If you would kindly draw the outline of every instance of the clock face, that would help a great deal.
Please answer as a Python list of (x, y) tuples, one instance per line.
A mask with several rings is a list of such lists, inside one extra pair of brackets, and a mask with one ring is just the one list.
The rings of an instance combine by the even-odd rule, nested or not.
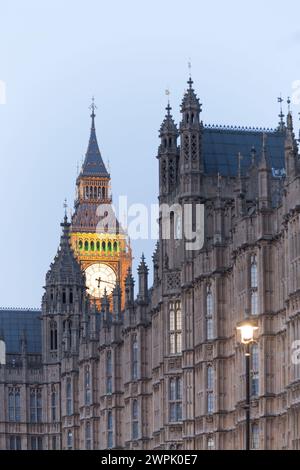
[(85, 270), (86, 278), (86, 284), (88, 289), (88, 293), (93, 297), (99, 298), (104, 295), (104, 291), (106, 288), (107, 295), (111, 293), (115, 285), (116, 281), (116, 275), (113, 269), (109, 266), (105, 264), (101, 263), (95, 263), (90, 266)]

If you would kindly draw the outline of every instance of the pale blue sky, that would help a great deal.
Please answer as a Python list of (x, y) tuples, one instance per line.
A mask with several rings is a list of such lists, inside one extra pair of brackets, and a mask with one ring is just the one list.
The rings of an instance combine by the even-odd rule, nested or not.
[[(244, 2), (238, 1), (182, 1), (175, 0), (143, 2), (132, 0), (114, 2), (85, 0), (8, 1), (0, 0), (0, 80), (6, 81), (7, 103), (0, 106), (0, 171), (1, 231), (0, 306), (39, 306), (46, 272), (56, 252), (59, 239), (63, 200), (73, 201), (77, 166), (86, 150), (90, 125), (89, 110), (90, 98), (94, 94), (98, 108), (96, 121), (98, 140), (104, 160), (110, 162), (114, 198), (119, 194), (127, 194), (130, 201), (149, 204), (156, 201), (158, 183), (156, 158), (159, 126), (163, 118), (166, 101), (165, 88), (170, 87), (174, 117), (179, 121), (179, 106), (188, 76), (187, 63), (191, 56), (194, 84), (203, 105), (202, 117), (205, 123), (276, 126), (278, 111), (277, 97), (280, 92), (285, 96), (292, 93), (292, 81), (300, 79), (300, 1), (278, 0)], [(149, 263), (154, 241), (140, 241), (133, 244), (136, 263), (143, 249)], [(295, 117), (300, 110), (293, 106)]]

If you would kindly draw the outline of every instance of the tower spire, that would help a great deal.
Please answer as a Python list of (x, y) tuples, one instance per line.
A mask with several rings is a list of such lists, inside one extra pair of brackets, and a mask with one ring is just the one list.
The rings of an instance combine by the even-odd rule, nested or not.
[(109, 177), (109, 173), (108, 173), (102, 158), (99, 148), (96, 135), (95, 122), (95, 111), (97, 108), (95, 104), (94, 97), (92, 97), (92, 102), (89, 108), (91, 111), (91, 120), (92, 118), (90, 135), (88, 147), (82, 169), (81, 176), (96, 176)]

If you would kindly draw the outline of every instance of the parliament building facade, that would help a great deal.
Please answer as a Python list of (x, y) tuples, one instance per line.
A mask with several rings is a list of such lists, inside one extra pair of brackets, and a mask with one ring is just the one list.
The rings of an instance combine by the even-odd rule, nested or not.
[[(201, 119), (201, 107), (190, 78), (181, 105), (182, 118), (178, 128), (174, 121), (169, 104), (159, 133), (160, 141), (157, 157), (159, 168), (159, 203), (169, 206), (170, 237), (163, 237), (164, 217), (160, 216), (160, 235), (153, 257), (153, 285), (148, 287), (148, 268), (143, 255), (138, 268), (136, 290), (131, 270), (132, 254), (127, 234), (117, 220), (107, 217), (110, 204), (110, 176), (103, 162), (96, 138), (94, 105), (92, 109), (91, 134), (84, 162), (76, 183), (77, 190), (74, 213), (70, 222), (64, 217), (59, 248), (47, 274), (41, 310), (0, 309), (0, 336), (6, 347), (6, 364), (0, 365), (0, 449), (187, 449), (243, 449), (245, 445), (245, 370), (244, 351), (235, 326), (245, 318), (255, 319), (258, 327), (256, 340), (251, 347), (250, 380), (251, 449), (300, 449), (300, 364), (293, 359), (293, 343), (300, 339), (300, 162), (291, 112), (273, 130), (205, 125)], [(195, 229), (198, 204), (204, 204), (204, 245), (196, 249), (188, 249), (182, 230), (185, 224), (183, 206), (191, 205)]]

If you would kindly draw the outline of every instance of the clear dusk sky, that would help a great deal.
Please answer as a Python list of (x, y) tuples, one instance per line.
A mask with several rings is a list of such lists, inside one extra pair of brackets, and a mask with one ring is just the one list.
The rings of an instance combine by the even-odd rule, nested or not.
[[(90, 129), (89, 105), (93, 94), (97, 105), (96, 127), (99, 145), (105, 162), (110, 161), (113, 196), (127, 195), (129, 202), (149, 204), (156, 202), (158, 183), (157, 159), (158, 130), (164, 115), (166, 102), (165, 89), (170, 87), (174, 119), (179, 120), (179, 107), (188, 76), (187, 63), (191, 57), (194, 86), (203, 105), (202, 120), (207, 123), (276, 127), (279, 110), (277, 98), (281, 92), (284, 97), (293, 94), (292, 83), (300, 79), (300, 0), (233, 1), (171, 0), (159, 1), (45, 0), (8, 1), (0, 0), (0, 83), (2, 87), (2, 100), (0, 94), (0, 173), (1, 228), (0, 307), (39, 307), (46, 272), (56, 252), (59, 240), (64, 198), (73, 206), (77, 165), (86, 151)], [(133, 242), (135, 268), (143, 250), (150, 265), (154, 240), (140, 240)], [(294, 103), (292, 107), (297, 131), (300, 106)]]

